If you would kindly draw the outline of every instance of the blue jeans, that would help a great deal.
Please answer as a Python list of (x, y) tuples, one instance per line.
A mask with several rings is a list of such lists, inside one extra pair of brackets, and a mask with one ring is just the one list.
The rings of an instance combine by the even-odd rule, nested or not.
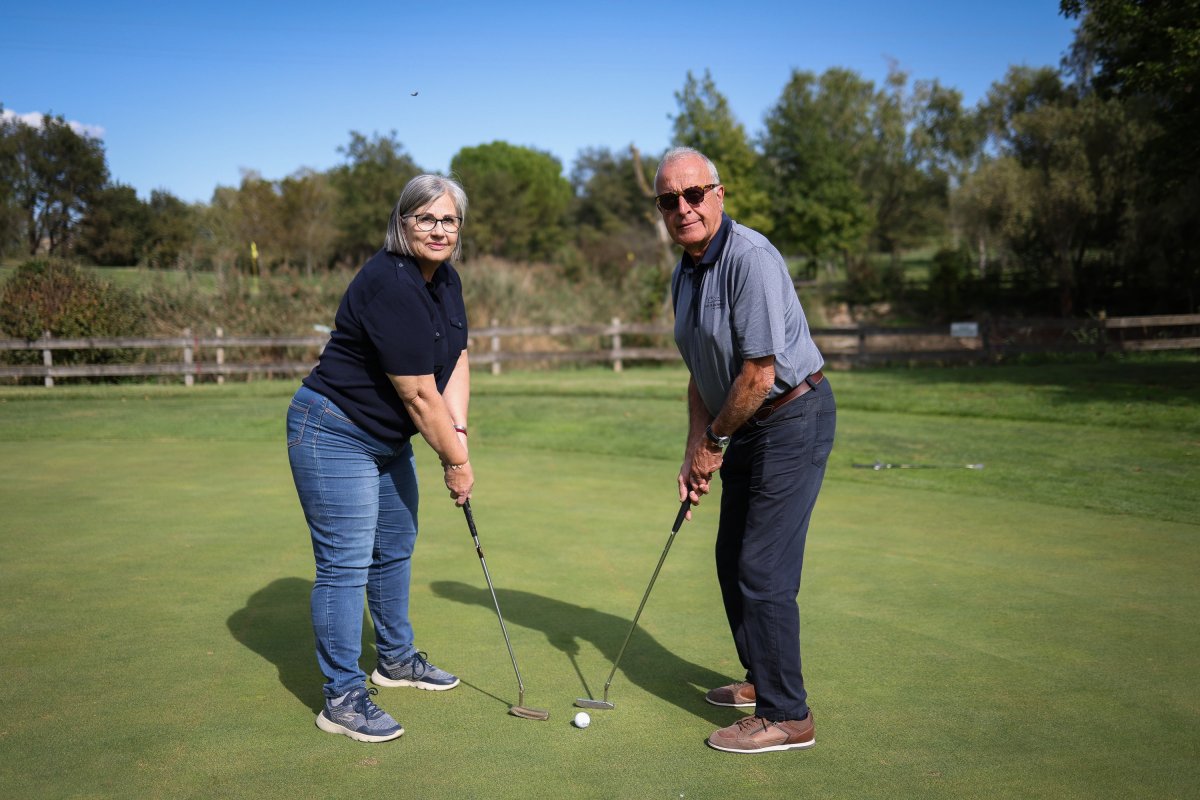
[(718, 579), (737, 654), (757, 692), (756, 715), (775, 721), (804, 719), (809, 711), (801, 663), (799, 608), (797, 604), (807, 532), (834, 440), (837, 410), (828, 378), (811, 391), (786, 404), (763, 421), (751, 421), (733, 436), (720, 469), (722, 484), (721, 511), (715, 549)]
[(290, 402), (287, 418), (288, 453), (294, 482), (310, 530), (316, 569), (311, 606), (318, 664), (327, 681), (324, 687), (325, 697), (337, 697), (366, 684), (366, 675), (359, 666), (362, 644), (364, 586), (375, 631), (376, 649), (381, 660), (393, 662), (415, 653), (412, 628), (408, 617), (411, 558), (417, 534), (418, 488), (411, 442), (392, 447), (370, 436), (353, 423), (332, 401), (302, 385)]

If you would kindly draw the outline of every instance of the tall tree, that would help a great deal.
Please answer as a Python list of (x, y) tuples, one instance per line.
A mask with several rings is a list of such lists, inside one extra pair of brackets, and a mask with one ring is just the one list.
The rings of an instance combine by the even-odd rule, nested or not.
[(1196, 208), (1200, 206), (1200, 148), (1197, 144), (1200, 127), (1200, 0), (1062, 0), (1060, 8), (1065, 15), (1081, 19), (1069, 64), (1083, 88), (1096, 91), (1101, 97), (1121, 102), (1127, 115), (1143, 123), (1146, 136), (1137, 154), (1141, 176), (1123, 246), (1112, 257), (1127, 269), (1126, 283), (1150, 286), (1156, 298), (1155, 307), (1193, 311), (1200, 302), (1200, 226), (1195, 225)]
[(551, 259), (563, 241), (565, 224), (572, 198), (571, 185), (563, 175), (561, 162), (549, 153), (500, 141), (462, 149), (452, 158), (451, 169), (460, 179), (470, 199), (470, 223), (463, 229), (464, 245), (470, 254), (492, 254), (523, 261)]
[(283, 263), (287, 260), (289, 247), (286, 241), (282, 199), (279, 187), (276, 183), (265, 179), (256, 171), (245, 170), (236, 197), (236, 230), (243, 252), (253, 249), (257, 256), (257, 262), (250, 265), (261, 272), (266, 272), (271, 265)]
[(653, 224), (661, 219), (651, 200), (643, 194), (638, 179), (638, 169), (643, 181), (650, 179), (645, 173), (647, 168), (630, 153), (616, 153), (606, 148), (589, 148), (580, 152), (572, 166), (571, 179), (575, 195), (571, 226), (582, 264), (590, 271), (620, 286), (635, 266), (658, 266), (662, 259)]
[(149, 230), (149, 240), (146, 245), (145, 258), (150, 267), (162, 269), (183, 269), (192, 267), (191, 251), (196, 241), (197, 226), (194, 209), (166, 190), (153, 190), (148, 204), (150, 221)]
[(23, 213), (16, 203), (15, 188), (17, 173), (17, 140), (14, 134), (16, 121), (4, 112), (3, 104), (0, 102), (0, 257), (24, 250)]
[(351, 131), (349, 144), (338, 149), (347, 161), (329, 172), (330, 180), (338, 195), (336, 221), (339, 232), (337, 251), (352, 263), (359, 264), (383, 245), (390, 214), (407, 182), (422, 171), (405, 151), (394, 130), (387, 135), (374, 134), (369, 138), (356, 131)]
[(771, 233), (774, 220), (768, 193), (765, 188), (760, 156), (754, 149), (744, 127), (734, 116), (724, 95), (718, 91), (708, 69), (699, 80), (688, 70), (683, 88), (674, 94), (679, 111), (673, 118), (673, 145), (692, 147), (704, 153), (716, 164), (725, 188), (725, 207), (730, 216), (767, 235)]
[(198, 251), (212, 264), (219, 285), (223, 285), (227, 272), (237, 266), (240, 258), (249, 259), (248, 243), (243, 243), (242, 234), (239, 229), (238, 190), (232, 187), (218, 186), (214, 191), (211, 202), (199, 210), (197, 222), (198, 234)]
[(1, 157), (0, 174), (8, 188), (10, 207), (16, 208), (26, 251), (33, 255), (44, 249), (48, 254), (61, 254), (70, 246), (70, 238), (89, 203), (106, 183), (108, 174), (102, 141), (75, 132), (62, 117), (47, 114), (35, 125), (27, 124), (14, 117), (0, 118)]
[(1121, 104), (1072, 91), (1054, 69), (1046, 68), (1012, 67), (1004, 81), (994, 84), (982, 109), (990, 123), (996, 160), (977, 172), (965, 187), (974, 220), (1002, 234), (1004, 247), (1015, 255), (1021, 278), (1027, 283), (1057, 289), (1060, 315), (1075, 314), (1085, 259), (1097, 247), (1111, 241), (1124, 224), (1128, 199), (1137, 179), (1136, 155), (1143, 129), (1128, 119)]
[(874, 93), (873, 84), (848, 70), (833, 67), (818, 77), (807, 71), (794, 71), (775, 106), (767, 114), (763, 150), (772, 179), (772, 194), (777, 212), (774, 230), (779, 243), (817, 261), (829, 262), (834, 258), (849, 259), (851, 252), (861, 252), (871, 227), (870, 208), (860, 183), (866, 155), (872, 144), (870, 116)]
[(337, 233), (335, 214), (338, 196), (327, 175), (307, 169), (303, 169), (281, 181), (280, 196), (285, 245), (289, 260), (303, 265), (307, 275), (312, 277), (315, 267), (326, 265), (332, 255)]
[(141, 201), (132, 187), (120, 184), (109, 184), (96, 193), (81, 222), (76, 254), (101, 266), (123, 266), (136, 265), (143, 258), (151, 235), (151, 212), (147, 204)]
[(875, 95), (870, 114), (874, 141), (866, 150), (861, 182), (870, 207), (874, 247), (892, 256), (893, 264), (898, 264), (902, 249), (924, 242), (944, 226), (950, 176), (945, 166), (948, 157), (939, 151), (941, 141), (956, 124), (955, 115), (961, 111), (958, 93), (945, 91), (935, 82), (918, 82), (910, 91), (907, 74), (892, 64), (884, 88)]

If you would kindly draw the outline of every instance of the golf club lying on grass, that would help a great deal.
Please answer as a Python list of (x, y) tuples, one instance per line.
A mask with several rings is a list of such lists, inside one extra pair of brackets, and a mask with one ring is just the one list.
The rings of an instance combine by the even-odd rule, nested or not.
[(475, 545), (487, 584), (493, 600), (500, 625), (516, 675), (519, 693), (518, 704), (509, 707), (509, 713), (518, 717), (535, 720), (548, 720), (549, 712), (544, 710), (531, 708), (523, 706), (524, 692), (524, 687), (515, 656), (500, 609), (498, 601), (479, 540), (478, 535), (469, 500), (464, 503), (463, 508), (469, 529)]
[(577, 698), (575, 702), (576, 707), (596, 709), (612, 709), (616, 706), (608, 700), (608, 693), (620, 661), (638, 623), (640, 616), (675, 537), (686, 517), (690, 504), (690, 500), (685, 498), (681, 505), (670, 534), (634, 617), (628, 633), (613, 663), (612, 668), (604, 685), (603, 698), (599, 700), (588, 698)]
[(980, 463), (968, 464), (944, 465), (928, 464), (901, 464), (875, 461), (874, 463), (855, 463), (851, 465), (855, 468), (870, 469), (877, 471), (888, 469), (921, 469), (944, 468), (962, 468), (974, 470), (980, 470), (984, 469), (984, 464)]

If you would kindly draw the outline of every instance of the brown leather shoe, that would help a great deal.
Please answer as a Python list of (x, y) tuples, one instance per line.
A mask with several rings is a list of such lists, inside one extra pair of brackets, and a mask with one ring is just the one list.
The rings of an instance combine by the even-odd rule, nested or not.
[(707, 692), (705, 696), (706, 701), (713, 705), (729, 707), (754, 707), (756, 703), (756, 692), (753, 684), (746, 682), (737, 682), (713, 689)]
[(808, 748), (815, 743), (813, 716), (811, 711), (805, 719), (773, 722), (757, 716), (746, 717), (732, 725), (715, 731), (708, 739), (708, 744), (715, 749), (736, 753), (756, 753)]

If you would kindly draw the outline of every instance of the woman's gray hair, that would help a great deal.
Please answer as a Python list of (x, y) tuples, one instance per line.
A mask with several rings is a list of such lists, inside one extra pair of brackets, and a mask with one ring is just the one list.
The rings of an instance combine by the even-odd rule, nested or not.
[(720, 184), (717, 168), (709, 158), (694, 148), (681, 146), (669, 149), (660, 160), (655, 177), (655, 184), (657, 184), (658, 178), (665, 166), (670, 163), (685, 158), (693, 157), (701, 159), (706, 165), (711, 175), (711, 183)]
[[(407, 240), (404, 218), (428, 206), (446, 194), (450, 195), (460, 221), (459, 232), (466, 218), (468, 203), (465, 191), (457, 181), (448, 177), (430, 174), (422, 174), (411, 179), (404, 188), (392, 212), (387, 231), (385, 245), (386, 250), (392, 253), (411, 257), (413, 253)], [(462, 248), (462, 238), (459, 234), (450, 260), (456, 262), (460, 259)]]

